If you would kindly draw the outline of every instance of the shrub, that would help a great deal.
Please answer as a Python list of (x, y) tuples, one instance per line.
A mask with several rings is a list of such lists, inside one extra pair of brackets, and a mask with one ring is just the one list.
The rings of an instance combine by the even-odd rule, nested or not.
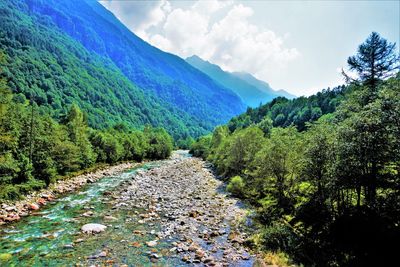
[(231, 178), (229, 183), (227, 186), (227, 191), (231, 193), (232, 193), (232, 195), (239, 197), (243, 197), (244, 193), (245, 184), (243, 180), (240, 176), (235, 176)]
[(18, 188), (16, 186), (9, 184), (5, 185), (1, 185), (2, 187), (0, 191), (0, 200), (14, 200), (22, 198)]
[(271, 225), (267, 226), (262, 230), (261, 237), (261, 244), (265, 250), (270, 251), (275, 251), (273, 252), (282, 251), (293, 255), (293, 249), (297, 248), (298, 240), (295, 234), (289, 226), (283, 223), (277, 222), (273, 222)]

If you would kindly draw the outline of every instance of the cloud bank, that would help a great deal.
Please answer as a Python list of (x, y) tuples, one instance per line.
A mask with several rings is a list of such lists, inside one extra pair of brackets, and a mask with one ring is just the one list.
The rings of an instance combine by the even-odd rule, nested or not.
[(198, 1), (184, 7), (175, 7), (168, 0), (148, 1), (118, 1), (109, 0), (100, 2), (117, 16), (124, 24), (140, 37), (151, 44), (161, 49), (178, 55), (184, 58), (193, 55), (197, 55), (206, 60), (219, 65), (224, 69), (230, 71), (246, 71), (259, 78), (267, 81), (280, 73), (292, 61), (301, 56), (296, 48), (287, 48), (284, 43), (286, 36), (279, 36), (269, 29), (263, 28), (251, 21), (254, 10), (244, 4), (227, 1)]

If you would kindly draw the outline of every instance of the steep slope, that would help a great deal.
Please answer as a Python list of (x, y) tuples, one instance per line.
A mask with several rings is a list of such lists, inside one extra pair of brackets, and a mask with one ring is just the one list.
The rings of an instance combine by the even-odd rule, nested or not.
[(287, 92), (279, 92), (275, 91), (265, 82), (259, 80), (247, 73), (229, 72), (222, 70), (219, 66), (204, 60), (199, 57), (194, 55), (186, 59), (186, 61), (209, 76), (222, 85), (230, 89), (240, 96), (245, 104), (251, 107), (256, 107), (260, 105), (260, 103), (265, 103), (270, 101), (274, 98), (280, 96), (288, 96)]
[(9, 88), (15, 93), (19, 99), (27, 98), (33, 100), (40, 105), (43, 112), (51, 113), (55, 118), (63, 115), (72, 103), (77, 103), (88, 115), (88, 119), (91, 126), (97, 128), (103, 128), (108, 127), (118, 122), (124, 122), (135, 127), (140, 127), (148, 123), (157, 126), (165, 126), (177, 139), (189, 135), (195, 136), (205, 132), (209, 129), (198, 119), (180, 110), (151, 93), (145, 93), (126, 78), (113, 62), (108, 59), (87, 51), (82, 45), (59, 30), (47, 16), (33, 16), (25, 3), (17, 0), (0, 2), (0, 49), (4, 51), (7, 56), (7, 64), (2, 68)]
[(217, 124), (227, 121), (231, 117), (243, 111), (245, 107), (241, 100), (231, 91), (216, 83), (206, 75), (193, 67), (177, 56), (164, 52), (146, 43), (130, 31), (111, 13), (95, 0), (74, 0), (66, 1), (50, 0), (46, 1), (34, 0), (28, 0), (29, 8), (32, 14), (41, 17), (45, 16), (58, 26), (57, 27), (78, 41), (88, 50), (111, 60), (123, 73), (129, 79), (135, 84), (147, 92), (153, 93), (163, 100), (198, 119), (203, 120), (206, 127), (210, 129)]

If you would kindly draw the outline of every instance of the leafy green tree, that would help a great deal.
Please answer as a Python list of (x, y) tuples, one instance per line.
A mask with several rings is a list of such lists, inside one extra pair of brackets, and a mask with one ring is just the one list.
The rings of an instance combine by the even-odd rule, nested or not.
[(189, 153), (196, 157), (201, 157), (204, 159), (205, 159), (209, 156), (212, 138), (212, 136), (211, 135), (208, 135), (200, 137), (196, 142), (192, 143)]
[(79, 108), (76, 104), (73, 104), (68, 112), (65, 117), (63, 121), (67, 128), (70, 140), (80, 149), (80, 164), (83, 168), (91, 166), (94, 163), (96, 156), (93, 151), (91, 144), (88, 138), (88, 130), (87, 119), (83, 112)]
[(128, 137), (130, 142), (131, 142), (131, 153), (132, 157), (131, 159), (138, 161), (142, 161), (146, 156), (147, 151), (149, 147), (149, 145), (145, 136), (143, 132), (141, 131), (136, 130), (131, 133)]
[(271, 135), (261, 149), (256, 155), (253, 164), (255, 164), (255, 169), (252, 173), (253, 176), (258, 178), (260, 203), (263, 207), (264, 217), (275, 216), (286, 214), (290, 214), (293, 210), (296, 185), (300, 181), (300, 177), (303, 161), (303, 147), (301, 143), (299, 134), (293, 126), (288, 128), (275, 128), (271, 131)]
[[(12, 102), (12, 95), (11, 91), (7, 88), (5, 79), (0, 77), (0, 185), (3, 186), (11, 182), (17, 175), (20, 171), (17, 160), (14, 157), (14, 153), (17, 148), (17, 141), (15, 133), (14, 135), (15, 124), (13, 124), (10, 110)], [(5, 57), (4, 53), (0, 51), (0, 64), (5, 64)], [(12, 190), (11, 188), (8, 189)]]
[(273, 127), (273, 123), (272, 119), (268, 116), (266, 116), (256, 125), (265, 133), (263, 134), (268, 135)]
[(243, 196), (245, 189), (245, 184), (243, 180), (240, 176), (235, 176), (231, 178), (228, 185), (227, 186), (227, 191), (231, 193), (235, 196), (239, 197), (243, 197)]
[(242, 129), (236, 131), (222, 142), (221, 143), (216, 150), (217, 152), (213, 160), (214, 163), (216, 163), (218, 172), (225, 176), (241, 175), (246, 169), (251, 167), (250, 164), (253, 161), (256, 154), (258, 152), (264, 141), (264, 134), (257, 126), (253, 126)]
[[(356, 112), (351, 113), (351, 116), (344, 120), (339, 130), (339, 146), (338, 169), (337, 174), (346, 187), (355, 188), (357, 196), (357, 207), (361, 206), (362, 196), (363, 198), (362, 189), (365, 189), (365, 198), (366, 204), (372, 207), (375, 205), (377, 189), (380, 185), (385, 184), (387, 180), (391, 177), (390, 172), (387, 171), (387, 167), (397, 161), (396, 154), (398, 147), (398, 126), (396, 117), (399, 116), (398, 109), (393, 106), (393, 110), (389, 109), (384, 105), (388, 104), (392, 107), (393, 103), (398, 103), (399, 95), (395, 86), (390, 89), (384, 84), (382, 84), (375, 100), (364, 106), (360, 105)], [(393, 99), (388, 101), (388, 95), (392, 95)], [(394, 80), (393, 83), (398, 85), (399, 81)], [(350, 98), (351, 103), (355, 103)], [(352, 110), (356, 109), (353, 105)]]
[(224, 141), (229, 135), (229, 130), (227, 126), (217, 126), (214, 130), (212, 134), (212, 138), (211, 139), (208, 153), (206, 158), (211, 161), (213, 161), (213, 157), (215, 156), (216, 151), (218, 148)]
[(91, 136), (91, 142), (97, 155), (98, 155), (97, 161), (99, 162), (114, 163), (122, 159), (124, 152), (124, 148), (120, 142), (117, 137), (109, 132), (97, 132)]
[(308, 130), (305, 134), (304, 139), (305, 144), (304, 159), (304, 163), (302, 171), (302, 175), (306, 181), (310, 182), (316, 190), (313, 197), (321, 208), (329, 198), (331, 191), (330, 191), (334, 184), (334, 164), (336, 157), (336, 149), (337, 131), (336, 126), (329, 118), (325, 117), (310, 125)]
[(154, 128), (150, 126), (146, 126), (144, 130), (144, 134), (148, 141), (149, 146), (146, 154), (148, 158), (153, 159), (164, 159), (170, 156), (173, 149), (173, 141), (171, 136), (162, 128)]

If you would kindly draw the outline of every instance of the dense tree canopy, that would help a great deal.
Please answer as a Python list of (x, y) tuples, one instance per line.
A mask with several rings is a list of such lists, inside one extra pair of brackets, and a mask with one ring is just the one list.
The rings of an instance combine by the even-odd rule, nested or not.
[[(241, 197), (251, 204), (257, 212), (256, 222), (258, 230), (253, 239), (254, 244), (261, 250), (284, 252), (288, 254), (296, 261), (312, 266), (369, 266), (384, 265), (395, 258), (396, 253), (393, 245), (400, 236), (400, 120), (400, 72), (387, 79), (384, 73), (400, 63), (392, 62), (393, 56), (384, 57), (394, 46), (373, 33), (360, 48), (358, 53), (348, 64), (367, 57), (363, 53), (372, 45), (387, 46), (378, 48), (382, 74), (363, 76), (365, 71), (361, 69), (360, 81), (332, 90), (328, 90), (309, 97), (290, 100), (279, 98), (256, 109), (248, 109), (246, 113), (232, 119), (227, 126), (217, 127), (212, 135), (201, 138), (191, 147), (195, 155), (201, 156), (214, 164), (217, 171), (228, 183), (227, 188), (233, 195)], [(376, 88), (372, 87), (368, 79), (377, 79)]]
[[(144, 131), (134, 130), (124, 125), (118, 124), (111, 128), (103, 130), (95, 130), (89, 127), (87, 116), (76, 104), (72, 104), (59, 123), (57, 122), (33, 102), (27, 101), (22, 95), (12, 94), (3, 78), (0, 82), (0, 200), (13, 199), (18, 198), (31, 190), (44, 187), (59, 178), (67, 174), (92, 167), (97, 163), (107, 163), (111, 164), (121, 161), (133, 160), (140, 161), (146, 158), (151, 159), (161, 159), (169, 157), (173, 148), (173, 139), (164, 129), (147, 126)], [(0, 53), (0, 58), (4, 61), (4, 54)]]
[[(212, 127), (213, 123), (196, 118), (181, 110), (174, 105), (165, 101), (154, 92), (146, 89), (155, 84), (150, 84), (150, 79), (162, 89), (162, 84), (167, 85), (167, 81), (142, 71), (148, 84), (144, 84), (140, 87), (128, 79), (125, 75), (110, 59), (86, 49), (84, 45), (70, 36), (61, 29), (47, 16), (30, 9), (28, 2), (35, 3), (36, 7), (49, 5), (49, 1), (29, 1), (14, 0), (0, 2), (0, 50), (4, 51), (4, 59), (1, 64), (2, 70), (0, 76), (5, 78), (4, 82), (11, 91), (23, 102), (25, 98), (34, 101), (42, 112), (48, 113), (58, 121), (68, 110), (72, 104), (76, 104), (85, 112), (89, 126), (96, 129), (104, 129), (109, 128), (118, 123), (124, 122), (132, 128), (143, 129), (147, 123), (155, 127), (163, 127), (177, 140), (185, 140), (191, 136), (196, 137), (207, 133)], [(199, 103), (191, 108), (194, 113), (203, 108)], [(54, 5), (68, 5), (69, 1), (54, 1)], [(75, 1), (75, 4), (88, 5), (81, 1)], [(186, 88), (188, 96), (192, 91)], [(176, 86), (169, 81), (168, 86)], [(69, 16), (65, 13), (63, 19)], [(178, 92), (174, 97), (179, 98)], [(57, 14), (62, 17), (62, 12)]]
[(334, 112), (341, 101), (345, 93), (352, 88), (341, 86), (339, 86), (332, 89), (328, 88), (321, 91), (314, 95), (307, 97), (301, 97), (291, 100), (281, 97), (276, 98), (270, 102), (257, 108), (248, 108), (246, 112), (236, 117), (232, 118), (228, 124), (229, 129), (232, 133), (235, 129), (247, 127), (252, 124), (258, 124), (266, 132), (271, 126), (278, 127), (287, 127), (291, 125), (296, 126), (298, 130), (302, 131), (306, 129), (306, 123), (315, 121), (321, 117), (322, 115)]

